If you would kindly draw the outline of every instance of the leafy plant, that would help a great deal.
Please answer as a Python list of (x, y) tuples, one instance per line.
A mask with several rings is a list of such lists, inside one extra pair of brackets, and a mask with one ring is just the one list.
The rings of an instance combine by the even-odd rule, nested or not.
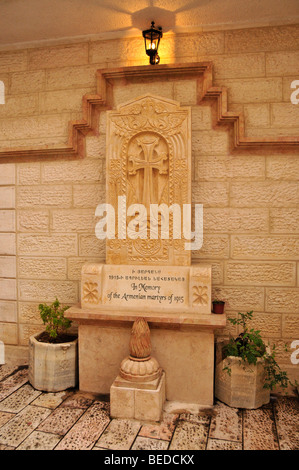
[(72, 322), (64, 316), (64, 312), (69, 308), (68, 306), (62, 307), (60, 303), (57, 298), (49, 307), (47, 304), (39, 304), (39, 310), (41, 318), (46, 328), (45, 328), (51, 338), (54, 339), (58, 336), (66, 331), (70, 327)]
[[(277, 385), (285, 389), (291, 383), (286, 372), (281, 369), (275, 358), (276, 350), (275, 344), (272, 348), (272, 352), (269, 351), (261, 337), (260, 330), (249, 329), (248, 322), (252, 320), (253, 316), (253, 311), (245, 313), (239, 312), (237, 318), (227, 318), (231, 324), (241, 326), (243, 331), (239, 334), (237, 338), (231, 338), (227, 345), (223, 347), (224, 356), (227, 357), (229, 356), (240, 357), (240, 360), (250, 364), (256, 365), (258, 358), (263, 358), (265, 371), (265, 381), (264, 388), (269, 388), (271, 391)], [(230, 375), (231, 371), (228, 365), (224, 368)]]

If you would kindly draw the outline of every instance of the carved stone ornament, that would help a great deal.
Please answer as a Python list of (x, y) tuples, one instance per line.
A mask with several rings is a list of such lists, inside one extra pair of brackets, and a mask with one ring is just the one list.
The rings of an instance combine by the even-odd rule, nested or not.
[(131, 331), (130, 348), (130, 355), (122, 361), (119, 374), (123, 379), (134, 382), (148, 382), (156, 379), (161, 376), (162, 371), (156, 359), (150, 356), (151, 351), (150, 330), (146, 321), (142, 318), (138, 318), (134, 323)]
[(193, 305), (207, 305), (209, 300), (208, 291), (208, 287), (206, 286), (193, 286)]
[[(146, 223), (136, 229), (136, 225), (131, 228), (130, 222), (135, 219), (136, 215), (126, 218), (125, 222), (126, 230), (126, 237), (119, 246), (112, 240), (107, 239), (106, 263), (111, 264), (152, 264), (191, 265), (190, 252), (184, 250), (184, 244), (179, 245), (173, 237), (173, 213), (169, 211), (169, 238), (161, 237), (163, 226), (159, 211), (157, 220), (150, 218), (150, 204), (164, 204), (168, 207), (175, 203), (179, 205), (182, 213), (183, 204), (191, 203), (191, 147), (190, 108), (180, 107), (177, 102), (160, 98), (151, 95), (147, 95), (119, 107), (116, 111), (107, 111), (107, 166), (108, 170), (107, 187), (108, 203), (112, 204), (115, 210), (115, 219), (120, 220), (118, 216), (118, 196), (126, 196), (126, 208), (134, 204), (142, 204), (146, 210)], [(150, 222), (154, 223), (159, 233), (157, 240), (150, 237)], [(121, 227), (117, 227), (117, 234)]]
[(132, 328), (130, 342), (129, 346), (131, 358), (132, 357), (139, 359), (145, 359), (149, 357), (151, 352), (151, 348), (150, 331), (149, 327), (147, 323), (143, 318), (138, 318), (134, 323)]
[(83, 301), (89, 303), (94, 304), (98, 304), (100, 300), (100, 298), (98, 292), (98, 284), (94, 282), (85, 282), (83, 286)]

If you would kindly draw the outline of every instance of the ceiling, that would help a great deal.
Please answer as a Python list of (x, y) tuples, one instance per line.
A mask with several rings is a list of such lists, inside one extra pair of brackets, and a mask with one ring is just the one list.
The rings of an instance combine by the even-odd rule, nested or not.
[(182, 32), (238, 28), (260, 26), (290, 24), (299, 23), (299, 0), (124, 0), (0, 0), (0, 47), (12, 46), (19, 47), (40, 42), (49, 43), (118, 37), (139, 35), (141, 30), (149, 27), (152, 20), (163, 27), (163, 32)]

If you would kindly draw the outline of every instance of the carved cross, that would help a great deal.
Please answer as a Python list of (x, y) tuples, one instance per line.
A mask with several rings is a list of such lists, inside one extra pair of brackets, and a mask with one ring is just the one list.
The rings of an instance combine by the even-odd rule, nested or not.
[[(154, 200), (154, 193), (152, 173), (154, 169), (159, 170), (159, 174), (167, 174), (167, 169), (164, 164), (164, 160), (167, 160), (167, 154), (164, 152), (159, 155), (155, 149), (159, 142), (160, 138), (157, 136), (144, 136), (146, 137), (136, 139), (137, 144), (141, 147), (141, 151), (138, 156), (134, 155), (129, 155), (129, 161), (133, 164), (129, 169), (129, 175), (135, 175), (137, 170), (144, 170), (144, 176), (143, 191), (142, 202), (148, 209), (150, 204), (151, 203), (159, 202)], [(143, 158), (139, 157), (143, 154)], [(156, 156), (153, 154), (156, 153)]]

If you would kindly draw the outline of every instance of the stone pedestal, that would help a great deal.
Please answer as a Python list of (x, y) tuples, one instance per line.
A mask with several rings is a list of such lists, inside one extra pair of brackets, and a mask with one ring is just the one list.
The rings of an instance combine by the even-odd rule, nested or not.
[(159, 421), (161, 417), (164, 402), (166, 398), (165, 385), (165, 373), (162, 372), (161, 376), (151, 382), (145, 383), (132, 383), (118, 376), (111, 386), (110, 393), (110, 413), (112, 418), (128, 418), (140, 420)]
[(111, 416), (115, 418), (131, 418), (135, 419), (159, 421), (161, 417), (163, 406), (165, 399), (165, 375), (155, 358), (151, 356), (151, 351), (150, 330), (146, 321), (142, 318), (138, 318), (133, 325), (130, 341), (130, 354), (121, 362), (120, 373), (112, 385), (110, 392), (110, 396)]

